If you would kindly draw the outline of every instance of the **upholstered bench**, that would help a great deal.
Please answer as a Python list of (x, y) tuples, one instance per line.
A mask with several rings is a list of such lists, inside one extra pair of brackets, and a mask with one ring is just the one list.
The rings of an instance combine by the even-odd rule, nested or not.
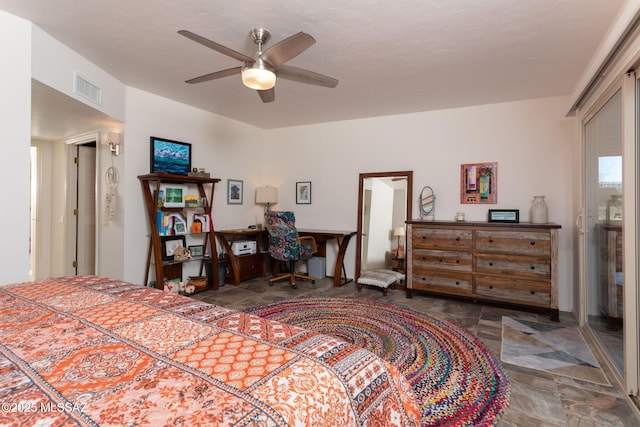
[(357, 281), (358, 286), (358, 290), (360, 290), (362, 285), (366, 285), (379, 287), (383, 289), (383, 295), (387, 295), (387, 288), (395, 283), (403, 281), (406, 276), (402, 273), (386, 269), (379, 269), (377, 270), (367, 270), (363, 271)]

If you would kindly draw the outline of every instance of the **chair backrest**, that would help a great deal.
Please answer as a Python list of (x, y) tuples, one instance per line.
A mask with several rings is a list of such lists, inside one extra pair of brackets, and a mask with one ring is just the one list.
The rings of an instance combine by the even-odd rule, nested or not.
[(275, 259), (280, 260), (295, 260), (299, 259), (300, 253), (300, 248), (298, 240), (298, 232), (295, 226), (295, 216), (293, 212), (289, 211), (267, 211), (265, 214), (265, 225), (268, 232), (269, 248), (270, 255)]

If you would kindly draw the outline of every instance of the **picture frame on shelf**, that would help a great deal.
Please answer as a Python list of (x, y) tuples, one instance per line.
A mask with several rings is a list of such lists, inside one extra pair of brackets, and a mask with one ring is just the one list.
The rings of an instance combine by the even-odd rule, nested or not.
[(162, 238), (162, 257), (164, 261), (169, 261), (174, 259), (174, 255), (175, 251), (178, 247), (186, 248), (186, 239), (184, 235), (178, 236), (167, 236)]
[(489, 163), (462, 164), (460, 170), (460, 204), (497, 204), (497, 162)]
[(195, 213), (193, 216), (192, 233), (206, 233), (211, 231), (211, 218), (210, 214), (206, 213)]
[(519, 223), (519, 209), (488, 209), (488, 221), (491, 222), (515, 223)]
[(228, 179), (227, 184), (227, 204), (243, 204), (243, 180)]
[(191, 256), (194, 257), (203, 257), (204, 255), (204, 245), (191, 245), (187, 247), (190, 252), (191, 252)]
[(192, 145), (187, 143), (158, 137), (150, 136), (150, 169), (151, 173), (163, 173), (181, 175), (188, 175), (191, 170), (192, 154)]
[(185, 200), (187, 189), (187, 185), (175, 184), (163, 184), (160, 191), (163, 193), (164, 197), (162, 205), (165, 208), (185, 208)]
[(311, 204), (311, 181), (304, 181), (302, 182), (296, 182), (296, 204)]

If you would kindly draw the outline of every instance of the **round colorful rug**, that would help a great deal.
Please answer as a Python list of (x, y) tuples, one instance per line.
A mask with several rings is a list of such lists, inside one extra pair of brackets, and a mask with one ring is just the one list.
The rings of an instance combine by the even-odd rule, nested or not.
[(494, 426), (508, 405), (510, 386), (508, 379), (497, 358), (492, 355), (476, 337), (454, 323), (401, 306), (362, 299), (338, 298), (302, 298), (260, 306), (247, 310), (248, 313), (333, 336), (369, 350), (396, 366), (405, 376), (413, 387), (420, 408), (422, 426)]

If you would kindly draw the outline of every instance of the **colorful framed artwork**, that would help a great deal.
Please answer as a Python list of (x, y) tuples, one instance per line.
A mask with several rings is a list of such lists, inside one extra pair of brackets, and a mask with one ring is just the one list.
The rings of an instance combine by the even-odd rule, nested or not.
[(497, 204), (497, 162), (489, 163), (462, 164), (460, 171), (460, 204)]
[(296, 204), (311, 204), (311, 181), (306, 181), (304, 182), (296, 182)]
[(150, 167), (151, 173), (163, 173), (183, 175), (187, 175), (191, 170), (191, 163), (192, 159), (191, 150), (191, 144), (152, 136), (150, 139)]
[(229, 179), (227, 187), (227, 204), (243, 204), (243, 180), (237, 180)]

